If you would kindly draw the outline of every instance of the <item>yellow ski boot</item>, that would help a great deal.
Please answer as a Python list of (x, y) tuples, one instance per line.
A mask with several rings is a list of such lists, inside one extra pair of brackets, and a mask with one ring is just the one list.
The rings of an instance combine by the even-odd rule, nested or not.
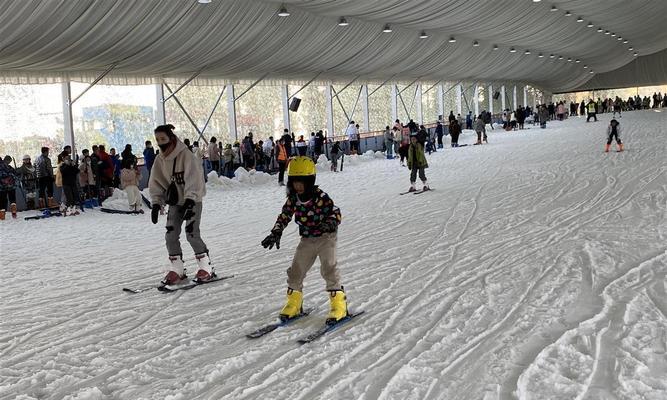
[(280, 320), (287, 320), (296, 317), (302, 313), (302, 306), (303, 296), (302, 292), (296, 291), (292, 289), (288, 288), (287, 292), (287, 296), (286, 303), (280, 313)]
[(329, 291), (330, 311), (327, 318), (327, 324), (334, 323), (342, 319), (348, 315), (348, 313), (345, 293), (341, 290), (335, 291)]

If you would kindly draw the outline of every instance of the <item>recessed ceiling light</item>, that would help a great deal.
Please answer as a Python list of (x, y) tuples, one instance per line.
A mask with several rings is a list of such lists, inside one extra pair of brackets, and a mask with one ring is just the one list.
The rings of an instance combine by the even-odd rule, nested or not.
[(575, 60), (576, 63), (580, 63), (580, 60), (578, 59)]
[(572, 62), (572, 58), (568, 58), (567, 60), (568, 62)]
[(634, 53), (634, 57), (637, 57), (638, 55), (638, 53)]
[(556, 56), (554, 54), (550, 54), (549, 58), (550, 57), (552, 59), (554, 59)]
[(619, 36), (617, 39), (618, 41), (622, 41), (623, 39), (623, 38)]
[(565, 13), (566, 18), (567, 17), (568, 17), (572, 15), (571, 12), (567, 11)]
[(387, 33), (391, 33), (392, 31), (392, 30), (389, 24), (386, 24), (384, 27), (382, 32)]
[(595, 72), (592, 70), (588, 73), (592, 74)]
[(496, 50), (498, 50), (498, 45), (494, 45), (493, 48), (494, 52)]
[(628, 40), (624, 40), (623, 43), (626, 44), (628, 43)]
[(524, 54), (526, 55), (530, 55), (531, 54), (530, 50), (525, 50)]
[(629, 47), (628, 50), (630, 51), (634, 50), (633, 47)]
[(198, 3), (203, 4), (208, 4), (212, 1), (210, 0), (198, 0)]
[(448, 42), (451, 43), (455, 43), (456, 41), (456, 40), (453, 36), (449, 38)]
[(587, 27), (591, 28), (595, 26), (594, 25), (592, 22), (589, 22), (587, 25)]
[(577, 20), (577, 22), (581, 23), (582, 22), (585, 20), (581, 17), (578, 17)]
[(516, 53), (516, 49), (512, 47), (511, 49), (510, 47), (510, 53)]
[(534, 3), (540, 2), (542, 0), (533, 0)]
[(345, 17), (341, 17), (339, 20), (338, 25), (341, 26), (348, 26), (349, 24)]
[(541, 53), (539, 53), (538, 56), (539, 58), (543, 58), (545, 56)]
[(603, 29), (602, 28), (598, 28), (597, 31), (598, 32), (602, 33), (603, 31)]
[(558, 60), (562, 60), (563, 58), (563, 56), (558, 56)]
[(551, 7), (551, 11), (553, 12), (554, 11), (558, 11), (558, 9), (555, 5)]
[(610, 31), (605, 31), (605, 35), (609, 35), (610, 33)]
[(425, 31), (422, 31), (420, 34), (419, 38), (423, 39), (428, 38), (428, 36)]
[(614, 33), (611, 34), (612, 37), (616, 37), (616, 34)]
[(279, 10), (277, 15), (280, 17), (286, 17), (290, 16), (290, 14), (287, 10), (286, 7), (282, 6), (281, 7)]
[(586, 65), (583, 66), (584, 69), (588, 69), (588, 66)]
[(479, 45), (479, 43), (476, 39), (473, 43), (473, 47), (478, 47)]

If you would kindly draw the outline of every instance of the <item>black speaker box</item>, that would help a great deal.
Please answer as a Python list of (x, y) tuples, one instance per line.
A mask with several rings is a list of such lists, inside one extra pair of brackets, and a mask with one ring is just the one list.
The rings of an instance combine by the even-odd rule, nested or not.
[(297, 112), (301, 101), (301, 99), (299, 98), (293, 97), (289, 106), (289, 110), (295, 112)]

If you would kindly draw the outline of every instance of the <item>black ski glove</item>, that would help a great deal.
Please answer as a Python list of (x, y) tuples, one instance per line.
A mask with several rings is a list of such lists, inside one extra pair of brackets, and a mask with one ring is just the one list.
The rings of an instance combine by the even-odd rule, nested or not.
[(153, 224), (157, 224), (158, 220), (158, 216), (161, 209), (161, 206), (158, 204), (153, 204), (151, 210), (151, 219)]
[(261, 243), (261, 245), (265, 248), (267, 248), (272, 249), (274, 245), (275, 245), (277, 249), (280, 249), (280, 241), (282, 233), (282, 232), (275, 230), (277, 231), (272, 231), (271, 234), (266, 237)]
[(190, 199), (186, 199), (181, 209), (184, 221), (185, 220), (189, 220), (196, 215), (193, 209), (195, 207), (195, 203), (194, 200)]

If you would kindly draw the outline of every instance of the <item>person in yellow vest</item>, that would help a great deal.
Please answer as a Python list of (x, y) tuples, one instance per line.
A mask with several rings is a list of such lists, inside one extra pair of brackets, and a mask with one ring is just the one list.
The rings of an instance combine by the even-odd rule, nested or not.
[(287, 320), (297, 317), (303, 314), (303, 280), (318, 256), (321, 264), (320, 271), (326, 283), (326, 289), (329, 294), (330, 310), (327, 319), (328, 324), (334, 323), (348, 316), (346, 297), (337, 266), (336, 248), (337, 244), (337, 228), (341, 221), (341, 213), (327, 193), (315, 185), (316, 166), (310, 157), (300, 156), (291, 160), (288, 167), (287, 198), (280, 214), (270, 233), (261, 243), (263, 247), (271, 249), (275, 245), (279, 250), (282, 233), (293, 217), (299, 228), (300, 240), (291, 265), (287, 271), (287, 282), (288, 286), (286, 303), (280, 313), (280, 319)]
[(597, 122), (597, 116), (596, 118), (597, 110), (597, 105), (593, 101), (591, 98), (586, 106), (587, 112), (587, 118), (586, 122), (589, 122), (591, 118), (594, 118), (594, 121)]

